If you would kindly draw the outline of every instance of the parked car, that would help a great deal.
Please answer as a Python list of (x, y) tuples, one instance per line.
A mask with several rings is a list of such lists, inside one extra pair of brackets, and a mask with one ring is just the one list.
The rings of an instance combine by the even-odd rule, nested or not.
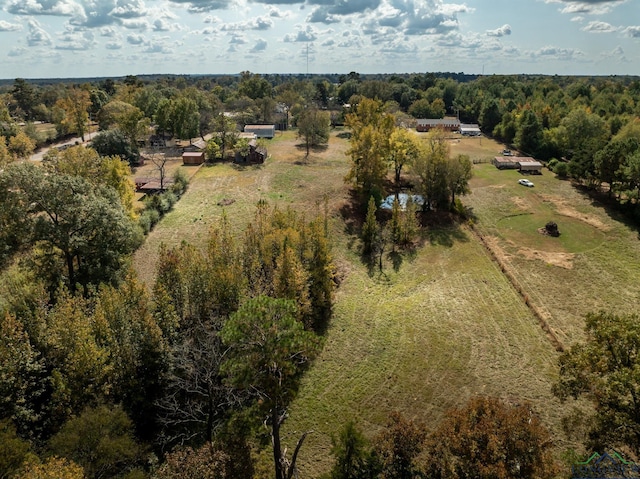
[(513, 156), (513, 155), (512, 151), (508, 149), (504, 149), (502, 152), (502, 156)]
[(534, 183), (527, 179), (522, 179), (518, 180), (518, 182), (519, 184), (527, 187), (534, 187)]

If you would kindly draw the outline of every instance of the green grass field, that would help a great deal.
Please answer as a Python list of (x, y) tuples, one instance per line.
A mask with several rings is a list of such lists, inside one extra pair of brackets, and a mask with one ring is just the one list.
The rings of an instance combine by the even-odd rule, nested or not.
[[(350, 195), (342, 180), (348, 170), (347, 141), (332, 135), (328, 149), (305, 156), (292, 132), (286, 132), (268, 143), (270, 158), (264, 165), (239, 169), (227, 164), (201, 168), (175, 209), (157, 226), (135, 257), (135, 266), (143, 280), (152, 282), (159, 243), (176, 244), (183, 240), (202, 245), (208, 229), (225, 212), (239, 232), (252, 217), (255, 203), (262, 198), (275, 205), (311, 212), (328, 196), (335, 260), (342, 282), (336, 294), (334, 313), (321, 353), (304, 378), (283, 431), (283, 441), (291, 452), (301, 432), (312, 430), (299, 456), (302, 477), (317, 478), (331, 466), (331, 436), (353, 418), (370, 438), (382, 428), (390, 411), (396, 410), (435, 426), (447, 408), (461, 405), (474, 394), (495, 395), (510, 401), (530, 400), (554, 435), (554, 446), (558, 452), (577, 446), (561, 430), (560, 422), (571, 406), (559, 403), (549, 391), (557, 375), (557, 353), (532, 312), (468, 226), (453, 226), (425, 232), (428, 239), (414, 254), (385, 258), (383, 274), (369, 271), (359, 258), (357, 238), (349, 234), (343, 212)], [(520, 175), (514, 171), (499, 171), (489, 164), (476, 165), (471, 194), (462, 200), (474, 212), (476, 229), (483, 234), (537, 307), (548, 314), (551, 327), (566, 346), (582, 338), (583, 314), (600, 308), (627, 312), (640, 304), (640, 245), (635, 232), (585, 196), (545, 170), (542, 176), (531, 177), (537, 186), (529, 189), (516, 184)], [(473, 138), (452, 142), (452, 154), (464, 153), (475, 159), (489, 159), (503, 148), (489, 139)], [(562, 235), (558, 238), (543, 237), (536, 230), (550, 220), (557, 222)], [(234, 202), (226, 207), (217, 206), (223, 198)]]

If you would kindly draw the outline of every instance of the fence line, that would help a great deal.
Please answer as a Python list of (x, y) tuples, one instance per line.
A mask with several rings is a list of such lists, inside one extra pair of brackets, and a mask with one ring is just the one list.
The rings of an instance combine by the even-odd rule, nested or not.
[(476, 228), (474, 224), (469, 224), (471, 230), (480, 241), (491, 258), (500, 268), (502, 272), (514, 288), (519, 294), (528, 308), (537, 319), (544, 332), (551, 343), (558, 352), (565, 352), (565, 347), (553, 330), (549, 324), (548, 319), (549, 313), (542, 312), (541, 308), (534, 304), (524, 288), (514, 275), (510, 266), (503, 259), (499, 257), (481, 232)]

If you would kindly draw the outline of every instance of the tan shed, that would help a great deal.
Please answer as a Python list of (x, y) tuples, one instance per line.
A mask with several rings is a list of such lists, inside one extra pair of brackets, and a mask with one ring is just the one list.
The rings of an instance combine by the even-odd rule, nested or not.
[(199, 165), (203, 164), (205, 159), (204, 152), (200, 151), (187, 151), (182, 154), (183, 165)]

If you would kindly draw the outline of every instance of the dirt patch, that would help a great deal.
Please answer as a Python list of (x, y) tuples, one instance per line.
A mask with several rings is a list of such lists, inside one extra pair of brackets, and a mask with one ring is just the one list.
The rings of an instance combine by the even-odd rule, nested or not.
[(573, 269), (573, 260), (576, 254), (570, 253), (564, 253), (540, 251), (525, 247), (520, 247), (518, 250), (518, 254), (529, 260), (541, 260), (548, 264), (549, 264), (567, 269)]
[(510, 198), (511, 200), (515, 205), (519, 209), (523, 211), (529, 211), (529, 205), (523, 199), (523, 198), (515, 196)]
[[(516, 249), (516, 254), (528, 260), (540, 260), (548, 264), (568, 269), (573, 269), (573, 261), (575, 254), (571, 253), (542, 251), (519, 245), (509, 240), (505, 240), (508, 244)], [(503, 250), (499, 245), (499, 239), (491, 236), (486, 236), (485, 241), (499, 260), (503, 260), (508, 259), (511, 255)]]
[(577, 210), (567, 203), (566, 199), (557, 196), (540, 194), (540, 196), (544, 201), (552, 203), (555, 207), (558, 214), (564, 216), (570, 217), (581, 221), (603, 232), (608, 232), (611, 228), (600, 220), (599, 218), (582, 213)]

